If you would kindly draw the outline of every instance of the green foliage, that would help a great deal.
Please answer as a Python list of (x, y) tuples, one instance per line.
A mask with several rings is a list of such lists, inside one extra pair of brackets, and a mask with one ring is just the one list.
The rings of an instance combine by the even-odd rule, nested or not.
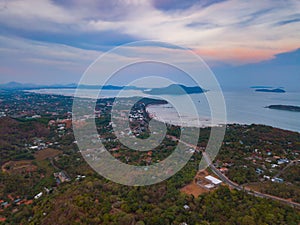
[[(34, 137), (44, 138), (53, 143), (57, 141), (64, 154), (55, 159), (33, 162), (38, 169), (34, 172), (29, 172), (12, 174), (0, 173), (0, 183), (1, 199), (8, 200), (8, 194), (31, 198), (45, 187), (55, 186), (53, 171), (64, 169), (73, 178), (79, 174), (87, 175), (86, 179), (61, 184), (52, 194), (45, 194), (30, 206), (11, 206), (0, 213), (7, 218), (8, 224), (135, 224), (140, 225), (163, 224), (179, 224), (185, 222), (189, 224), (214, 225), (219, 224), (226, 225), (239, 224), (252, 225), (283, 224), (296, 225), (300, 223), (300, 212), (291, 208), (273, 201), (258, 198), (250, 196), (243, 192), (234, 191), (222, 186), (215, 191), (202, 195), (197, 198), (180, 193), (179, 189), (194, 179), (201, 157), (200, 153), (194, 154), (191, 161), (181, 170), (171, 178), (159, 184), (145, 187), (127, 187), (110, 182), (102, 178), (91, 170), (82, 158), (76, 147), (73, 143), (74, 139), (71, 128), (59, 133), (55, 128), (47, 129), (49, 119), (64, 118), (71, 109), (72, 98), (68, 97), (29, 94), (24, 102), (11, 98), (21, 111), (28, 108), (28, 102), (32, 103), (32, 108), (41, 112), (40, 116), (52, 112), (58, 113), (56, 118), (48, 116), (36, 119), (22, 119), (0, 118), (0, 148), (1, 152), (0, 165), (9, 160), (32, 159), (32, 153), (25, 148), (25, 144), (32, 143)], [(224, 143), (216, 161), (221, 167), (223, 161), (231, 164), (228, 175), (231, 179), (240, 184), (256, 181), (262, 178), (255, 173), (256, 166), (262, 168), (262, 160), (255, 158), (256, 162), (246, 159), (251, 156), (256, 148), (261, 151), (261, 157), (266, 155), (266, 149), (272, 150), (273, 154), (291, 159), (296, 159), (295, 151), (300, 151), (300, 134), (293, 132), (285, 131), (266, 126), (252, 125), (248, 126), (238, 125), (229, 125), (227, 129)], [(299, 168), (296, 164), (283, 172), (282, 177), (293, 184), (290, 185), (269, 183), (263, 183), (260, 191), (299, 201)], [(104, 143), (108, 149), (119, 147), (120, 159), (124, 161), (129, 157), (129, 164), (144, 165), (149, 153), (140, 153), (127, 149), (115, 140)], [(95, 119), (99, 134), (102, 138), (114, 140), (115, 136), (111, 131), (109, 109), (106, 104), (108, 100), (99, 100), (101, 104), (101, 117)], [(176, 146), (177, 142), (165, 137), (162, 144), (150, 153), (153, 162), (163, 159), (170, 155)], [(210, 128), (201, 129), (198, 146), (205, 147), (210, 133)], [(177, 137), (181, 134), (180, 128), (175, 126), (168, 126), (168, 134)], [(149, 130), (145, 129), (139, 138), (146, 138)], [(9, 104), (8, 97), (4, 97), (3, 104)], [(151, 104), (153, 100), (146, 99), (145, 105)], [(183, 205), (188, 205), (191, 209), (185, 210)], [(13, 207), (19, 211), (12, 212)], [(145, 121), (149, 119), (145, 114)]]
[[(53, 196), (49, 199), (39, 202), (37, 206), (34, 210), (34, 215), (31, 224), (41, 223), (46, 225), (49, 224), (70, 224), (71, 221), (76, 221), (80, 224), (150, 224), (179, 224), (183, 222), (190, 224), (243, 224), (247, 225), (258, 224), (284, 224), (297, 225), (300, 221), (300, 213), (291, 208), (269, 200), (257, 198), (246, 194), (242, 192), (234, 191), (222, 186), (214, 192), (208, 193), (196, 198), (180, 194), (178, 190), (168, 188), (172, 186), (172, 178), (166, 182), (148, 187), (128, 187), (108, 182), (102, 179), (90, 178), (75, 186), (70, 184), (63, 187)], [(186, 210), (182, 207), (186, 204), (190, 206), (190, 210)], [(54, 215), (63, 215), (63, 217), (57, 217)], [(41, 215), (44, 213), (48, 214), (45, 216)]]

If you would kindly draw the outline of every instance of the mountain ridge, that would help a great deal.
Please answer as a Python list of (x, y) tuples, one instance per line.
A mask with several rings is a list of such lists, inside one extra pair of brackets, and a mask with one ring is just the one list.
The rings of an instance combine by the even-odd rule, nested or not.
[(94, 85), (82, 84), (78, 85), (74, 83), (68, 84), (63, 84), (41, 85), (28, 83), (8, 82), (10, 83), (0, 84), (0, 90), (13, 91), (31, 90), (40, 89), (74, 89), (78, 88), (83, 89), (93, 89), (97, 90), (101, 89), (106, 90), (139, 90), (146, 94), (156, 95), (163, 94), (179, 95), (186, 94), (203, 93), (207, 91), (198, 86), (191, 87), (180, 84), (172, 84), (168, 86), (164, 87), (154, 88), (147, 88), (132, 86), (128, 86), (106, 85), (103, 86), (99, 85)]

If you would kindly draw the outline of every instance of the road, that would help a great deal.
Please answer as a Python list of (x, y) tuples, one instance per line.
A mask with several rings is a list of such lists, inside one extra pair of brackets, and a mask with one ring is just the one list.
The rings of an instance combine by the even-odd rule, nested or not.
[(288, 200), (274, 196), (255, 191), (249, 188), (245, 188), (235, 183), (229, 179), (216, 168), (213, 164), (206, 152), (202, 152), (202, 154), (209, 167), (221, 180), (232, 188), (233, 188), (240, 191), (244, 191), (249, 194), (258, 197), (265, 198), (274, 200), (279, 201), (283, 203), (300, 209), (300, 204), (295, 202), (292, 202)]
[[(300, 209), (300, 204), (295, 202), (290, 201), (285, 199), (270, 195), (266, 194), (253, 190), (252, 189), (243, 187), (232, 181), (228, 178), (222, 173), (213, 165), (212, 161), (209, 156), (206, 152), (202, 151), (202, 155), (206, 162), (208, 166), (213, 172), (216, 175), (226, 184), (230, 187), (237, 190), (242, 191), (244, 191), (249, 194), (254, 196), (263, 198), (270, 199), (281, 202), (287, 205)], [(197, 146), (187, 143), (173, 136), (168, 135), (168, 137), (175, 141), (177, 141), (189, 147), (193, 148), (197, 148)]]

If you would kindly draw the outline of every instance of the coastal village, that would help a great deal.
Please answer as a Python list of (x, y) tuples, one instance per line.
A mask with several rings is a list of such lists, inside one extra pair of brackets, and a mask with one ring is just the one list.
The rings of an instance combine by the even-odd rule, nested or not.
[[(64, 150), (69, 147), (75, 153), (76, 142), (72, 136), (72, 126), (71, 107), (65, 102), (71, 102), (71, 98), (50, 95), (22, 94), (16, 93), (5, 99), (0, 97), (3, 111), (1, 113), (2, 119), (9, 117), (20, 120), (25, 123), (29, 121), (36, 122), (42, 121), (49, 132), (46, 136), (33, 136), (29, 142), (23, 143), (22, 150), (34, 157), (29, 159), (8, 160), (4, 161), (1, 168), (3, 173), (10, 174), (17, 174), (33, 180), (42, 180), (48, 176), (51, 180), (51, 186), (41, 186), (35, 193), (20, 195), (10, 193), (0, 196), (0, 214), (9, 212), (16, 213), (22, 205), (31, 205), (56, 191), (63, 183), (75, 184), (87, 178), (86, 174), (75, 174), (68, 168), (60, 168), (59, 161), (70, 157)], [(246, 186), (252, 182), (264, 183), (268, 182), (291, 185), (291, 181), (285, 179), (284, 175), (288, 168), (300, 164), (300, 150), (294, 140), (287, 141), (284, 148), (276, 148), (276, 143), (269, 140), (259, 140), (261, 147), (251, 147), (243, 138), (250, 132), (255, 132), (256, 127), (251, 127), (240, 125), (231, 125), (227, 127), (228, 132), (244, 130), (239, 139), (226, 137), (223, 143), (224, 149), (212, 164), (223, 174), (235, 182)], [(105, 120), (100, 125), (99, 136), (89, 137), (92, 142), (99, 139), (106, 145), (113, 156), (125, 162), (131, 162), (137, 159), (137, 164), (148, 165), (157, 162), (168, 155), (168, 151), (164, 153), (159, 150), (153, 150), (136, 157), (124, 149), (112, 134), (114, 125), (111, 121)], [(146, 112), (146, 103), (140, 103), (131, 109), (117, 112), (115, 117), (123, 118), (128, 115), (132, 127), (119, 135), (129, 138), (147, 135), (148, 129), (148, 122), (150, 118)], [(204, 193), (216, 190), (220, 186), (227, 184), (209, 169), (202, 171), (198, 171), (192, 181), (181, 188), (182, 192), (196, 197)], [(95, 118), (102, 119), (112, 107), (112, 100), (102, 100), (97, 105), (93, 116), (85, 115), (81, 120), (81, 125), (85, 124), (87, 119)], [(243, 171), (251, 171), (251, 182), (242, 180), (232, 172), (239, 168)], [(201, 156), (201, 152), (205, 151), (205, 145), (200, 144), (196, 150), (187, 146), (187, 151), (193, 151), (194, 155), (191, 160)], [(160, 148), (165, 150), (169, 146), (176, 145), (176, 141), (171, 138), (166, 138), (167, 143)], [(93, 149), (87, 149), (79, 153), (85, 157), (93, 157)], [(235, 149), (238, 156), (238, 160), (228, 154), (227, 149)], [(34, 107), (29, 110), (25, 106), (35, 101)], [(83, 162), (81, 156), (76, 155), (75, 159), (79, 162)], [(0, 217), (0, 221), (5, 221), (5, 217)], [(47, 115), (46, 125), (44, 121), (45, 115)], [(55, 106), (55, 112), (50, 111)], [(64, 138), (68, 139), (67, 145)], [(182, 206), (188, 211), (187, 206)]]

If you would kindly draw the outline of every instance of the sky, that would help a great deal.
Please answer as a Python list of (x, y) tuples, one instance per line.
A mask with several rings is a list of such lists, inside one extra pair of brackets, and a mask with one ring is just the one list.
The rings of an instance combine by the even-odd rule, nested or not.
[[(170, 43), (171, 45), (161, 45), (154, 47), (141, 45), (128, 48), (125, 52), (113, 55), (110, 60), (106, 62), (107, 67), (131, 57), (139, 58), (142, 51), (146, 52), (159, 60), (161, 55), (168, 54), (175, 59), (179, 52), (185, 50), (176, 48), (173, 45), (181, 46), (199, 55), (208, 65), (215, 74), (221, 85), (228, 86), (267, 85), (297, 88), (300, 81), (300, 0), (266, 0), (262, 1), (220, 0), (119, 0), (112, 1), (104, 0), (38, 0), (0, 0), (0, 83), (15, 81), (25, 83), (50, 84), (62, 84), (78, 82), (85, 71), (99, 56), (118, 46), (137, 41), (152, 40)], [(183, 82), (178, 75), (172, 75), (174, 79)]]

